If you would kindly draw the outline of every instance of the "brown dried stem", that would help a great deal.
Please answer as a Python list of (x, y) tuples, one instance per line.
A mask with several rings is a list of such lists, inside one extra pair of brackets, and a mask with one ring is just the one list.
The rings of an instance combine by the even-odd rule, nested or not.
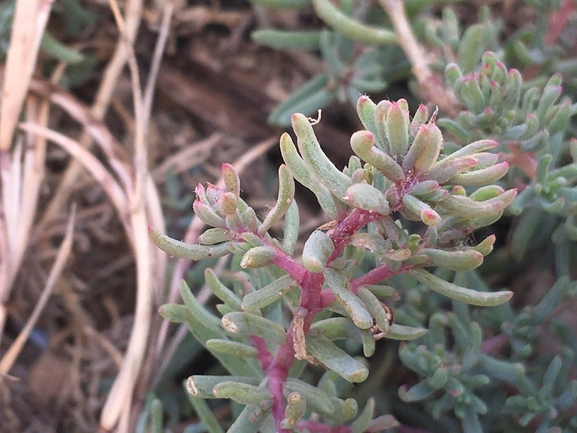
[[(125, 24), (123, 37), (119, 38), (115, 52), (104, 73), (94, 102), (91, 109), (93, 117), (99, 121), (104, 118), (120, 76), (129, 56), (128, 46), (132, 46), (140, 25), (144, 0), (127, 0), (125, 7), (125, 15), (124, 20)], [(53, 199), (46, 209), (38, 226), (39, 231), (44, 230), (47, 226), (65, 206), (70, 194), (82, 170), (82, 165), (73, 160), (66, 171)], [(79, 141), (83, 147), (90, 148), (92, 140), (89, 134), (85, 131)]]
[(436, 105), (447, 114), (451, 116), (456, 115), (458, 106), (450, 90), (446, 89), (442, 84), (443, 78), (439, 77), (432, 73), (429, 67), (428, 57), (425, 53), (424, 49), (416, 39), (407, 19), (404, 7), (403, 0), (378, 0), (382, 7), (387, 12), (392, 23), (397, 37), (397, 41), (404, 51), (412, 66), (412, 70), (417, 80), (421, 92), (424, 98), (428, 101)]
[(20, 265), (29, 232), (29, 224), (33, 218), (39, 182), (37, 175), (30, 163), (35, 159), (34, 166), (43, 165), (43, 151), (33, 156), (26, 148), (25, 168), (22, 167), (22, 141), (18, 142), (12, 155), (10, 151), (13, 141), (13, 136), (28, 89), (35, 65), (40, 42), (51, 8), (52, 2), (48, 0), (20, 0), (16, 3), (10, 42), (3, 79), (2, 100), (0, 111), (0, 172), (1, 182), (0, 209), (0, 280), (0, 339), (1, 339), (6, 318), (6, 310), (5, 303), (9, 297), (13, 281)]

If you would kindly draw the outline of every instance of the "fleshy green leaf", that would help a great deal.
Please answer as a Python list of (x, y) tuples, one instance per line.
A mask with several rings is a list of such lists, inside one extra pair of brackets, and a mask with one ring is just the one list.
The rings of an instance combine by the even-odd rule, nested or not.
[(303, 266), (310, 272), (317, 273), (322, 272), (326, 265), (330, 256), (334, 250), (334, 245), (332, 239), (324, 232), (320, 230), (315, 230), (313, 232), (305, 243), (303, 250), (302, 257)]
[(260, 289), (245, 295), (242, 301), (242, 309), (249, 312), (254, 312), (271, 304), (281, 298), (290, 288), (298, 285), (296, 281), (288, 275), (284, 275), (271, 283)]
[(499, 305), (508, 301), (513, 295), (512, 291), (489, 292), (481, 292), (461, 287), (446, 281), (422, 269), (417, 269), (408, 272), (417, 280), (432, 290), (450, 298), (455, 299), (468, 304), (482, 306), (492, 306)]
[(149, 235), (160, 249), (172, 256), (196, 261), (208, 258), (216, 258), (224, 256), (229, 253), (228, 247), (229, 243), (206, 246), (207, 245), (188, 244), (171, 238), (163, 234), (156, 230), (149, 228)]
[(289, 208), (294, 198), (295, 187), (294, 180), (289, 170), (286, 165), (281, 165), (278, 172), (279, 186), (278, 198), (275, 206), (271, 209), (262, 223), (258, 230), (258, 235), (264, 235), (270, 228), (275, 223), (281, 218), (282, 218)]
[(328, 268), (324, 270), (325, 280), (329, 288), (333, 293), (336, 299), (339, 303), (346, 311), (358, 328), (362, 329), (369, 329), (373, 324), (373, 319), (362, 302), (351, 290), (350, 284), (346, 278), (338, 271), (333, 269)]
[(353, 383), (362, 382), (368, 377), (368, 370), (364, 364), (356, 360), (349, 355), (324, 336), (320, 335), (315, 336), (306, 335), (306, 344), (308, 352), (329, 369), (335, 372), (348, 381)]
[(291, 119), (293, 128), (297, 137), (297, 144), (301, 155), (306, 165), (311, 169), (318, 181), (319, 181), (339, 198), (344, 197), (346, 190), (351, 184), (350, 178), (337, 169), (322, 150), (320, 145), (315, 135), (310, 121), (303, 115), (298, 113), (293, 115)]

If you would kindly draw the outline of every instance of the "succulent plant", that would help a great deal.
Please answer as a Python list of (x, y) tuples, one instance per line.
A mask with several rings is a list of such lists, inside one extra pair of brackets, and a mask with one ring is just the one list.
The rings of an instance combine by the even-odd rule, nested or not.
[[(281, 135), (280, 146), (285, 164), (280, 166), (278, 200), (262, 221), (240, 196), (240, 178), (229, 163), (222, 166), (225, 188), (197, 186), (194, 213), (210, 228), (199, 237), (199, 244), (189, 245), (149, 231), (158, 246), (171, 255), (196, 260), (233, 254), (240, 257), (240, 268), (245, 270), (241, 292), (227, 286), (209, 268), (205, 274), (206, 283), (223, 303), (218, 306), (220, 318), (200, 306), (186, 285), (181, 288), (184, 305), (166, 304), (160, 312), (173, 321), (186, 321), (194, 335), (216, 356), (232, 376), (191, 376), (186, 387), (193, 396), (203, 398), (228, 398), (247, 406), (228, 431), (256, 431), (262, 423), (274, 423), (274, 432), (302, 431), (364, 432), (374, 431), (381, 418), (372, 419), (372, 403), (357, 417), (357, 401), (339, 398), (328, 378), (316, 387), (301, 380), (298, 362), (321, 366), (350, 383), (366, 381), (369, 372), (365, 363), (344, 351), (334, 340), (353, 337), (361, 341), (365, 357), (374, 353), (376, 338), (410, 340), (421, 336), (427, 330), (396, 322), (390, 299), (404, 296), (385, 283), (393, 276), (404, 274), (441, 295), (473, 305), (492, 306), (507, 302), (513, 293), (476, 291), (442, 279), (424, 268), (437, 267), (453, 271), (475, 270), (491, 250), (496, 237), (490, 236), (476, 245), (466, 245), (461, 241), (476, 229), (496, 221), (516, 196), (516, 189), (507, 190), (492, 184), (507, 173), (508, 163), (498, 161), (500, 155), (487, 152), (498, 144), (485, 138), (468, 144), (449, 154), (443, 153), (443, 135), (425, 106), (421, 105), (411, 118), (406, 100), (373, 102), (365, 95), (358, 100), (357, 111), (365, 129), (352, 134), (350, 142), (355, 155), (341, 171), (324, 154), (314, 134), (313, 121), (301, 114), (292, 115), (292, 124), (297, 140), (296, 146), (288, 133)], [(299, 228), (299, 211), (294, 197), (295, 180), (312, 191), (331, 222), (316, 229), (305, 242), (300, 260), (293, 257)], [(272, 226), (284, 217), (284, 238), (278, 239), (269, 234)], [(263, 270), (267, 276), (254, 285), (250, 270)], [(361, 264), (370, 259), (370, 270)]]

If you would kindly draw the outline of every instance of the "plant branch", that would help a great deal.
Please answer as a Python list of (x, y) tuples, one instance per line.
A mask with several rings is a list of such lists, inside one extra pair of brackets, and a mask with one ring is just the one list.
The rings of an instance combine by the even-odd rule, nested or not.
[(412, 269), (415, 267), (411, 265), (402, 267), (396, 271), (391, 270), (386, 264), (383, 264), (378, 267), (370, 271), (364, 275), (352, 281), (351, 282), (352, 291), (355, 293), (357, 292), (359, 287), (366, 285), (373, 285), (383, 281), (393, 276), (405, 273)]
[(331, 236), (334, 246), (334, 251), (328, 259), (328, 263), (332, 262), (333, 260), (337, 258), (347, 244), (350, 237), (360, 229), (370, 223), (380, 218), (382, 216), (375, 212), (366, 211), (358, 208), (353, 210), (348, 216), (338, 223)]

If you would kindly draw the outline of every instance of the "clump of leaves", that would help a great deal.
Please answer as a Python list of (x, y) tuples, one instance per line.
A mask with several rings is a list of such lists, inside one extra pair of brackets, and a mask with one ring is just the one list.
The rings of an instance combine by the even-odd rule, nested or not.
[[(235, 255), (242, 270), (231, 284), (224, 284), (210, 268), (205, 273), (206, 283), (222, 302), (217, 306), (218, 316), (200, 305), (184, 282), (180, 291), (185, 305), (167, 304), (160, 311), (169, 320), (187, 323), (194, 336), (228, 369), (230, 376), (191, 376), (186, 385), (206, 425), (217, 425), (202, 399), (227, 398), (246, 406), (227, 431), (238, 432), (275, 431), (377, 432), (397, 424), (388, 414), (374, 418), (374, 400), (370, 400), (359, 415), (357, 401), (340, 397), (338, 381), (363, 382), (370, 376), (366, 362), (350, 354), (334, 341), (351, 338), (361, 341), (364, 357), (373, 355), (377, 339), (413, 340), (427, 331), (396, 320), (390, 301), (404, 296), (386, 282), (395, 276), (405, 275), (447, 298), (477, 306), (495, 306), (507, 302), (513, 293), (474, 290), (444, 279), (425, 269), (433, 267), (460, 272), (476, 269), (491, 251), (496, 237), (492, 235), (475, 245), (461, 242), (474, 230), (497, 221), (518, 192), (493, 184), (507, 173), (508, 162), (498, 162), (498, 155), (488, 152), (499, 144), (489, 138), (472, 142), (451, 153), (443, 153), (443, 135), (435, 123), (437, 115), (421, 105), (411, 118), (406, 100), (374, 102), (364, 95), (357, 103), (357, 112), (365, 129), (352, 134), (350, 142), (355, 155), (341, 171), (324, 154), (313, 132), (314, 121), (296, 113), (291, 119), (297, 143), (286, 132), (279, 140), (284, 163), (279, 169), (279, 190), (277, 202), (262, 221), (240, 196), (240, 180), (232, 165), (222, 164), (225, 188), (198, 185), (193, 207), (197, 216), (211, 227), (200, 236), (198, 245), (189, 245), (150, 231), (157, 245), (171, 255), (194, 260)], [(295, 180), (312, 191), (331, 222), (315, 230), (306, 241), (300, 258), (293, 257), (300, 226), (298, 207), (294, 198)], [(309, 384), (303, 375), (307, 366), (322, 365), (327, 371), (317, 384)], [(285, 218), (283, 239), (270, 235), (271, 226)]]

